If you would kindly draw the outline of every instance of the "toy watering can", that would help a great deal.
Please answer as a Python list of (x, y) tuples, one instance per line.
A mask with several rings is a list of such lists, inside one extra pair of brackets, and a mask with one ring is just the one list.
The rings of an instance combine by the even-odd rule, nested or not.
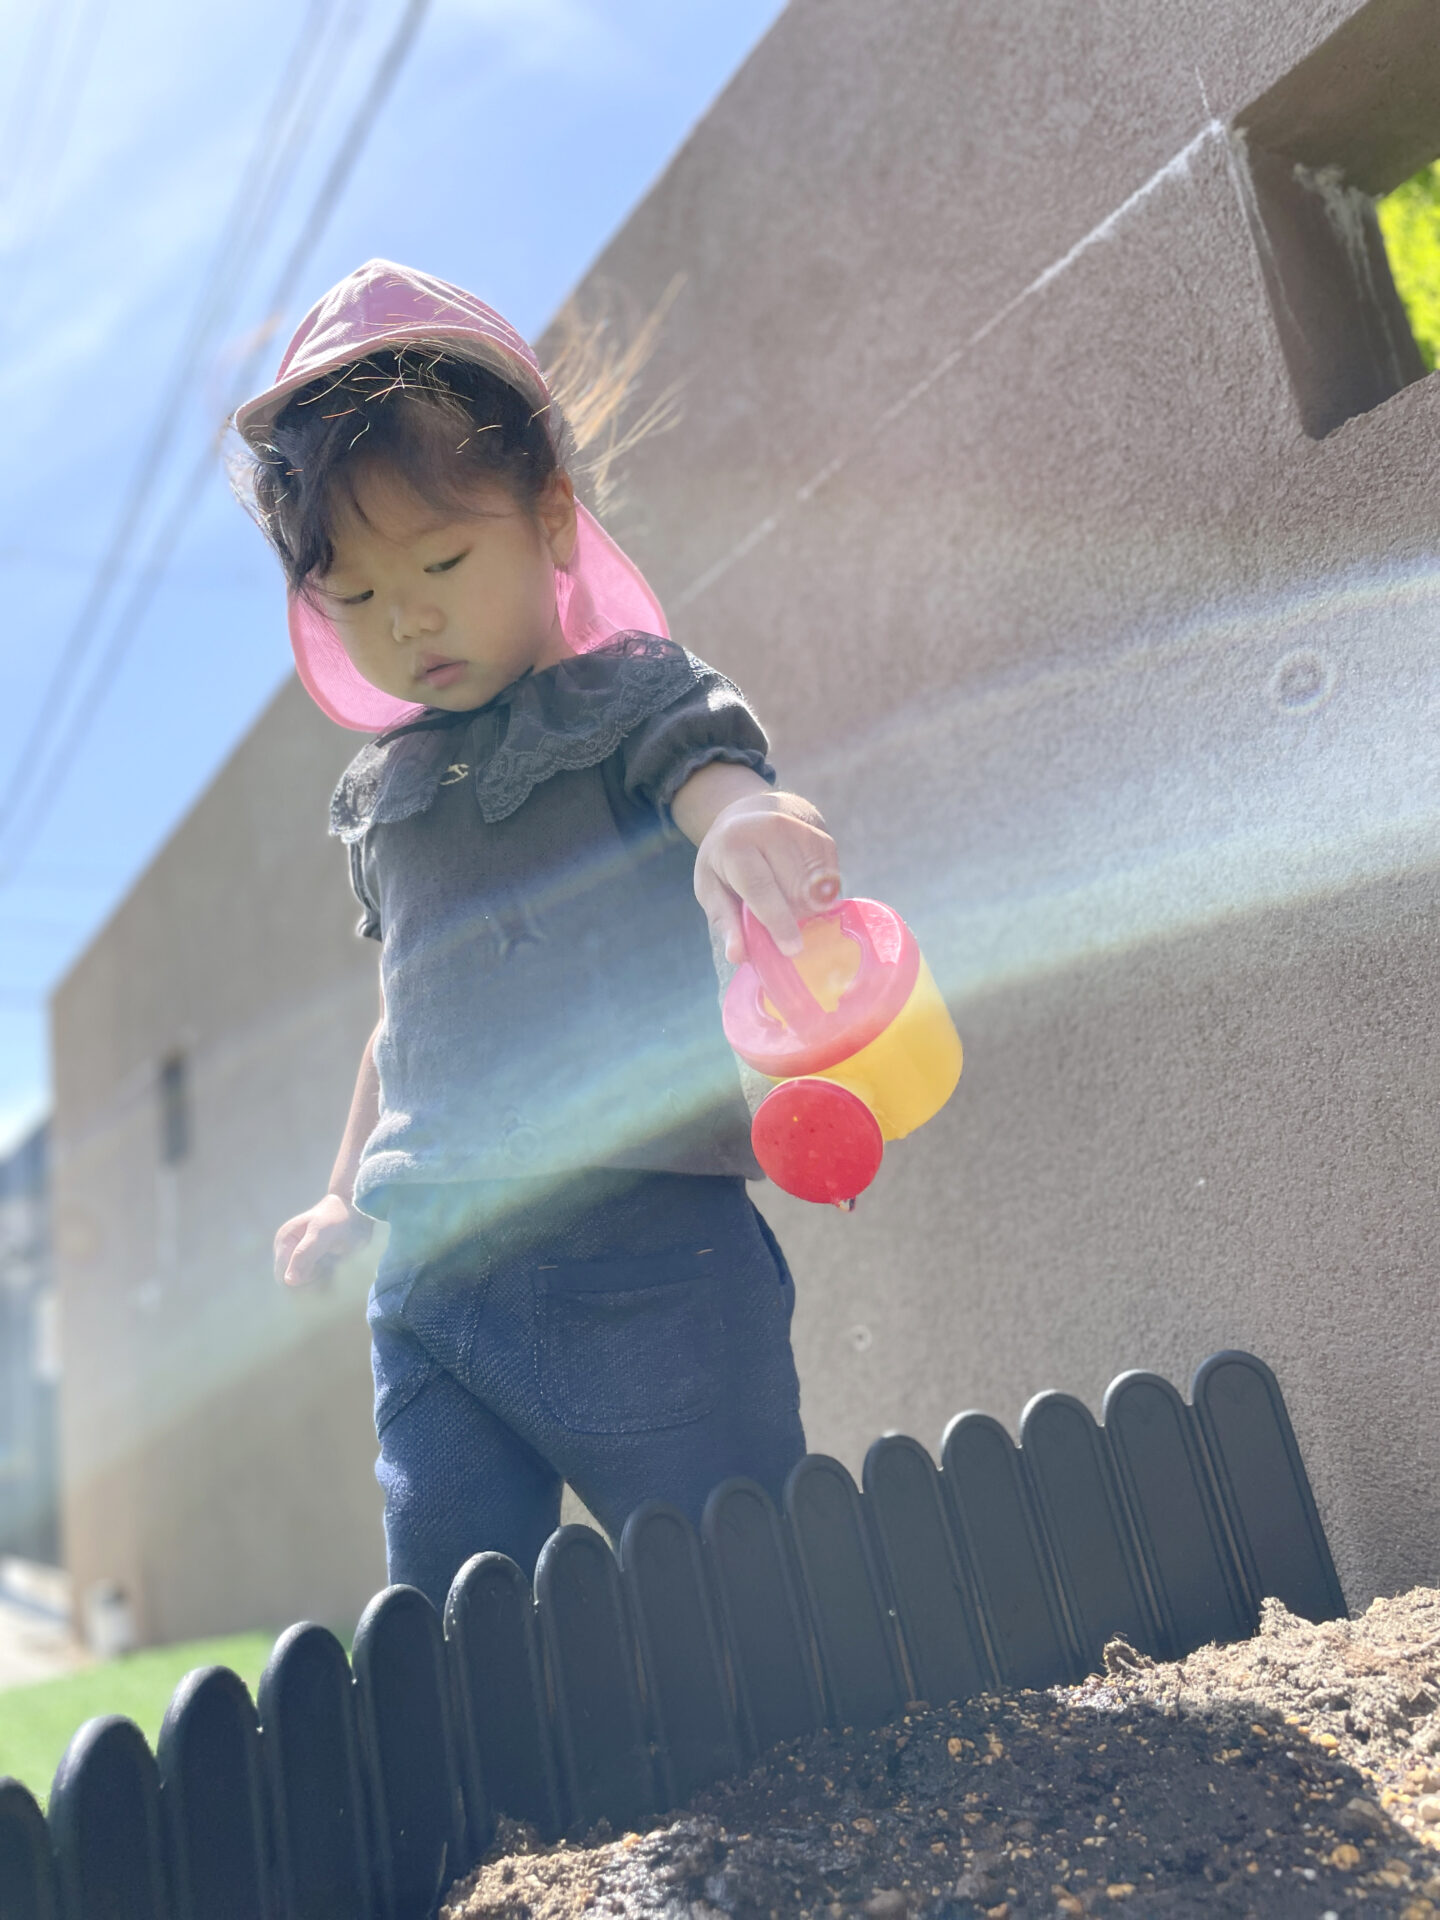
[(869, 1186), (881, 1164), (884, 1142), (902, 1138), (933, 1117), (955, 1091), (963, 1054), (953, 1022), (908, 926), (894, 910), (873, 900), (847, 899), (802, 923), (803, 952), (788, 959), (748, 907), (741, 908), (747, 957), (730, 982), (723, 1005), (724, 1031), (733, 1050), (754, 1069), (777, 1083), (753, 1115), (752, 1145), (765, 1174), (784, 1190), (806, 1200), (844, 1205)]

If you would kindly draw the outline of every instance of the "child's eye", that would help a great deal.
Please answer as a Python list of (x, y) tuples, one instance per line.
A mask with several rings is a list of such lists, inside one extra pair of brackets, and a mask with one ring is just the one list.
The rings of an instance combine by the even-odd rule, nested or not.
[(329, 597), (333, 600), (336, 605), (344, 607), (358, 606), (373, 598), (373, 590), (365, 590), (359, 593), (347, 596), (332, 593)]
[(432, 564), (426, 567), (425, 571), (434, 574), (447, 572), (457, 566), (462, 559), (466, 557), (467, 550), (445, 560)]

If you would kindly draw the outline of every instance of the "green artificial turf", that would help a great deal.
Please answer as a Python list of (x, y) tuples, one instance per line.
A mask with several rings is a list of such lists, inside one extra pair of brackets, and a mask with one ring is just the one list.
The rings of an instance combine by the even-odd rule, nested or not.
[(0, 1776), (9, 1774), (23, 1781), (44, 1804), (57, 1764), (69, 1740), (85, 1720), (103, 1714), (120, 1713), (136, 1721), (153, 1747), (168, 1702), (179, 1681), (196, 1666), (223, 1665), (235, 1670), (253, 1693), (276, 1636), (267, 1632), (247, 1633), (150, 1649), (57, 1678), (0, 1691)]

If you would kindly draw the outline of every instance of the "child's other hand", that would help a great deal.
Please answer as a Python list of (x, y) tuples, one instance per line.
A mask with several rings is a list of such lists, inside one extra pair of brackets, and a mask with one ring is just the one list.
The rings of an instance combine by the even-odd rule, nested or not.
[(694, 891), (711, 924), (723, 940), (726, 959), (735, 964), (746, 958), (740, 909), (743, 901), (768, 930), (783, 954), (794, 955), (802, 950), (799, 921), (832, 905), (842, 892), (837, 850), (817, 809), (799, 796), (762, 789), (728, 803), (716, 815), (697, 848)]
[(328, 1285), (339, 1261), (367, 1244), (373, 1231), (373, 1222), (338, 1195), (328, 1192), (320, 1202), (286, 1222), (279, 1230), (274, 1241), (274, 1267), (276, 1282), (296, 1288), (314, 1284)]

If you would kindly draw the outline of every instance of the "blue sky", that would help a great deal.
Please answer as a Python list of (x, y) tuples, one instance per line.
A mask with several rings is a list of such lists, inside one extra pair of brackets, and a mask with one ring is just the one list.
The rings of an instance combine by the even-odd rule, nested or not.
[[(274, 692), (289, 666), (276, 570), (214, 469), (198, 492), (192, 478), (268, 318), (278, 335), (261, 362), (267, 371), (294, 321), (324, 288), (367, 256), (398, 258), (475, 289), (533, 336), (783, 7), (780, 0), (434, 0), (325, 231), (279, 314), (268, 313), (287, 257), (406, 10), (402, 0), (0, 0), (0, 547), (0, 689), (0, 1150), (34, 1121), (47, 1102), (45, 998)], [(127, 507), (135, 523), (94, 618), (84, 613)], [(124, 620), (126, 597), (143, 589), (146, 556), (154, 556), (159, 580), (139, 621)]]

